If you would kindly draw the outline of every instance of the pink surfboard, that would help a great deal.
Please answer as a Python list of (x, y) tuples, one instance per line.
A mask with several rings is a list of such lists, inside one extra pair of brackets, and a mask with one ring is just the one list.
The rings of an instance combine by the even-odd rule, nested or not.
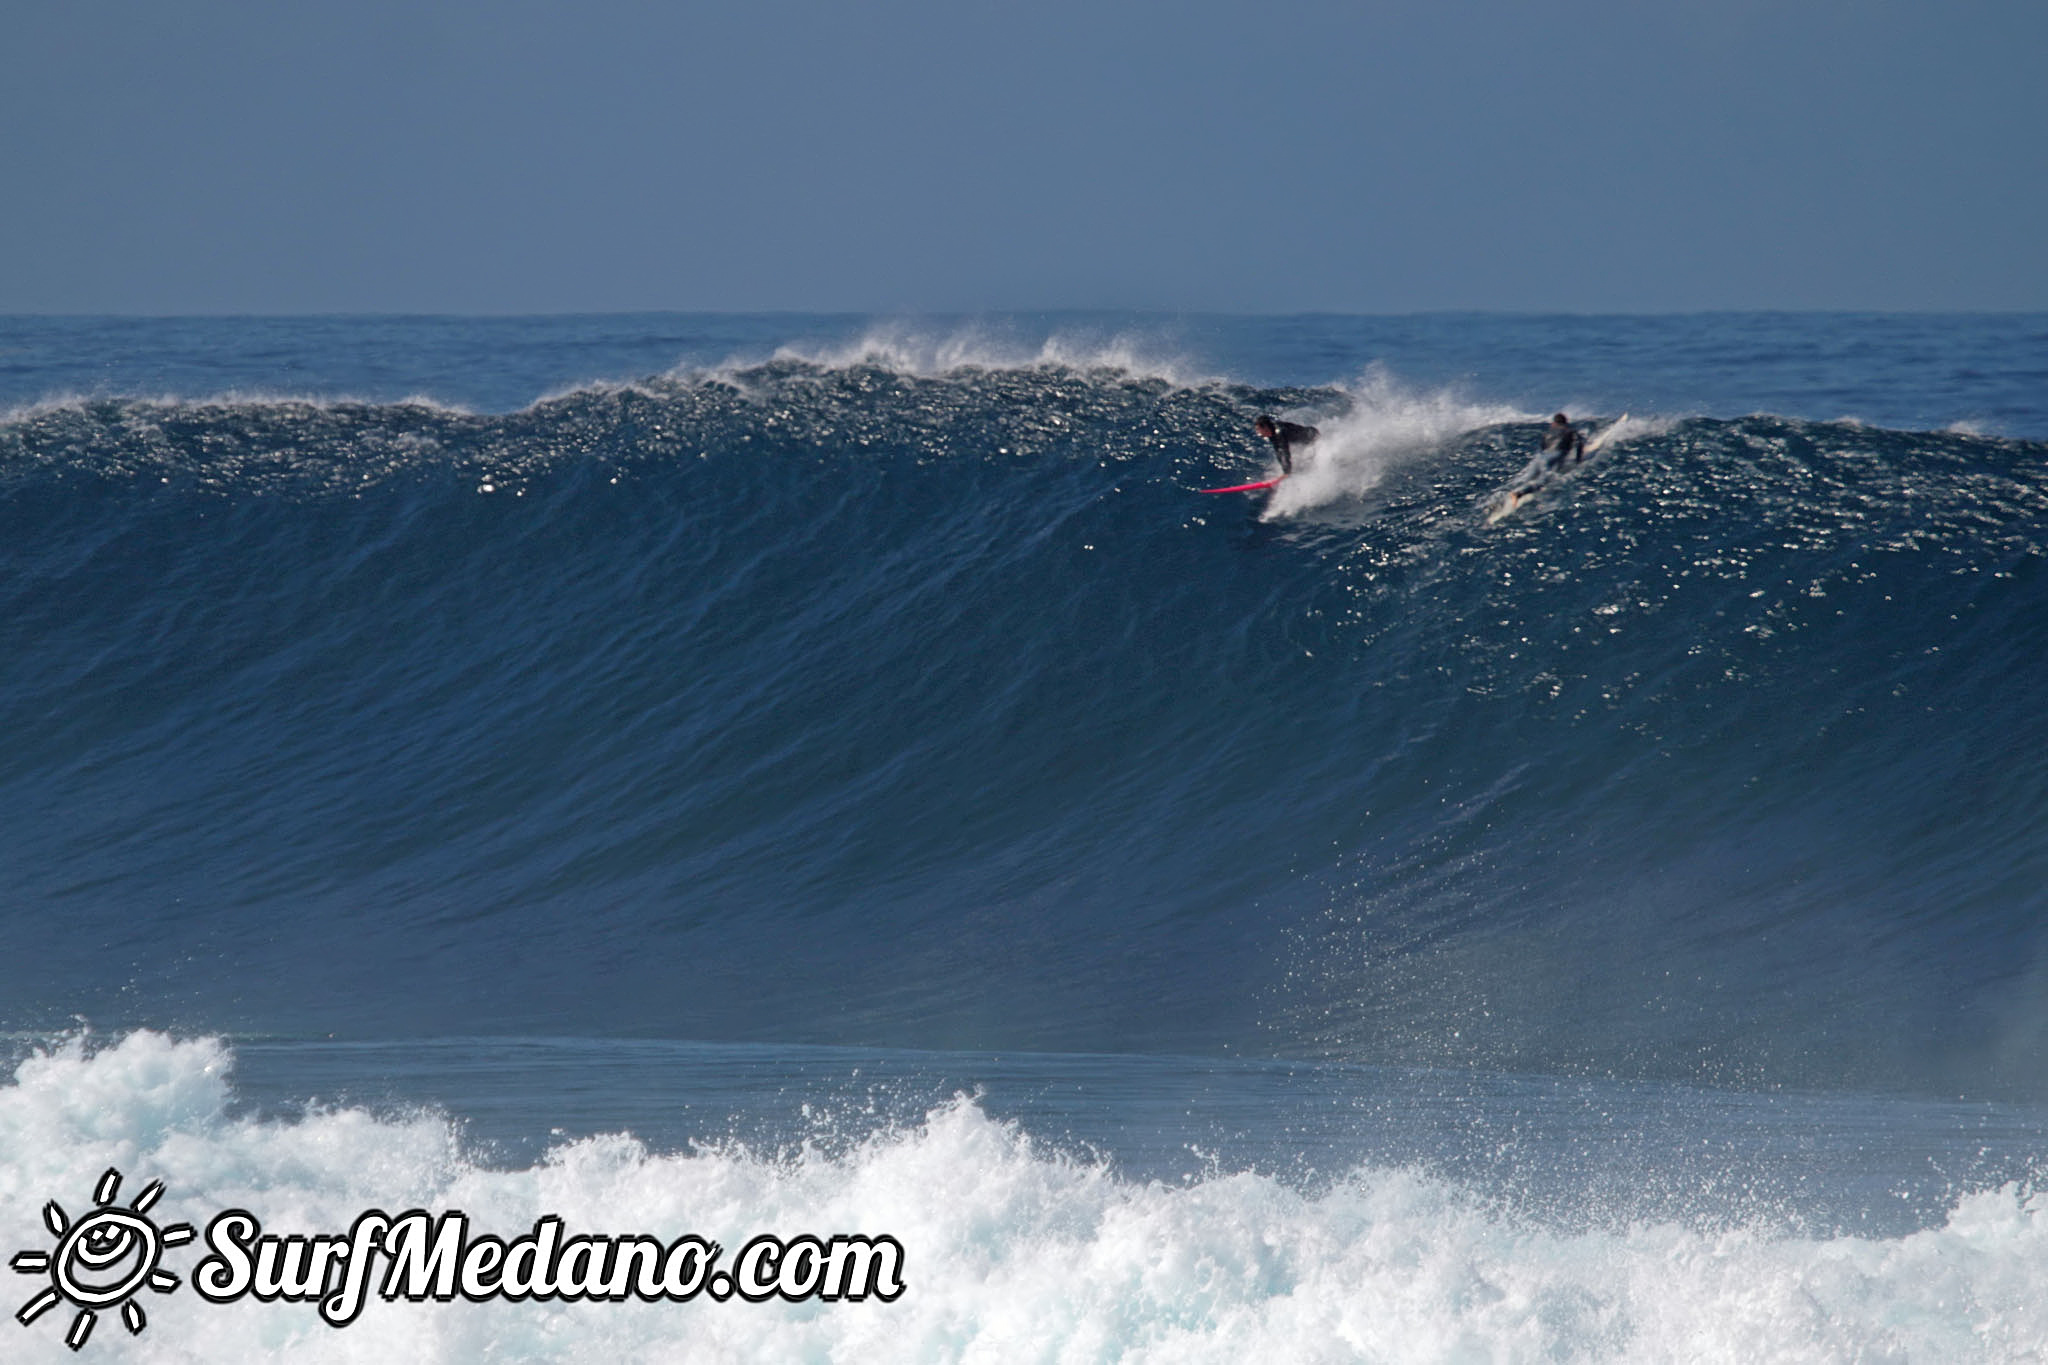
[(1232, 486), (1196, 490), (1202, 493), (1212, 494), (1257, 491), (1271, 488), (1282, 482), (1285, 475), (1269, 480)]

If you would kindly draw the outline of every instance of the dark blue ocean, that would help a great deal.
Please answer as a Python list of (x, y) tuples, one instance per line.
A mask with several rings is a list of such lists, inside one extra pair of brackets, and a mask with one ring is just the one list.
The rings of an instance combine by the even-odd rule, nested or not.
[[(2048, 718), (2048, 315), (1193, 317), (1074, 315), (966, 319), (662, 315), (543, 318), (0, 319), (0, 1019), (14, 1080), (0, 1091), (0, 1253), (50, 1245), (46, 1202), (88, 1209), (102, 1171), (165, 1182), (158, 1222), (242, 1206), (285, 1233), (344, 1230), (362, 1209), (461, 1208), (510, 1237), (549, 1213), (590, 1232), (893, 1234), (910, 1288), (896, 1303), (375, 1304), (343, 1330), (302, 1304), (150, 1296), (146, 1331), (104, 1320), (82, 1353), (123, 1360), (1685, 1361), (2039, 1359), (2048, 1316)], [(1271, 474), (1258, 413), (1315, 424), (1323, 435), (1272, 494), (1200, 494)], [(1598, 445), (1504, 513), (1557, 409)], [(70, 1310), (0, 1324), (0, 1357), (63, 1361)]]

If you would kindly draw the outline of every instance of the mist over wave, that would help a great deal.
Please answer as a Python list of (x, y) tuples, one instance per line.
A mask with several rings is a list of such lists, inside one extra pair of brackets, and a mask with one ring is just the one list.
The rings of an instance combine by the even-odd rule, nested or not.
[[(1041, 337), (986, 323), (938, 331), (903, 322), (869, 328), (852, 342), (788, 344), (776, 348), (774, 358), (831, 370), (868, 366), (925, 379), (970, 370), (1065, 370), (1081, 372), (1112, 372), (1122, 379), (1160, 379), (1182, 387), (1222, 382), (1157, 337), (1125, 329), (1060, 329)], [(711, 372), (729, 375), (748, 369), (747, 362), (729, 360)]]
[[(1187, 374), (1117, 349), (897, 348), (869, 337), (853, 349), (573, 388), (498, 415), (421, 402), (85, 399), (22, 408), (0, 425), (1, 839), (15, 929), (0, 988), (13, 1027), (95, 1022), (271, 1032), (556, 1032), (974, 1047), (1254, 1053), (1963, 1093), (2044, 1094), (2042, 721), (2020, 679), (2043, 654), (2048, 448), (2033, 442), (1762, 416), (1641, 421), (1498, 526), (1483, 511), (1533, 450), (1542, 415), (1369, 373), (1342, 387), (1260, 389)], [(1265, 467), (1250, 418), (1270, 409), (1321, 424), (1317, 456), (1268, 503), (1192, 493)]]

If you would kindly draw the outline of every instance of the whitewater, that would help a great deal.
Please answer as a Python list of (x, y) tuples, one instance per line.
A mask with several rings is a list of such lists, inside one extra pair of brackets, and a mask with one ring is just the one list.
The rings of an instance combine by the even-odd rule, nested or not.
[[(197, 1232), (159, 1255), (177, 1281), (103, 1306), (76, 1356), (73, 1298), (0, 1328), (7, 1360), (2039, 1360), (2048, 1331), (2040, 1172), (2048, 1142), (2047, 729), (2029, 686), (2048, 645), (2048, 321), (2038, 317), (835, 318), (654, 316), (568, 319), (0, 319), (0, 1031), (0, 1234), (24, 1317), (64, 1231), (99, 1208)], [(549, 1216), (588, 1237), (891, 1236), (907, 1287), (893, 1302), (373, 1302), (339, 1330), (303, 1302), (208, 1303), (191, 1284), (210, 1218), (230, 1209), (311, 1238), (415, 1207), (515, 1239)], [(1605, 441), (1507, 518), (1488, 519), (1560, 407)], [(1320, 427), (1312, 458), (1271, 496), (1200, 496), (1271, 469), (1250, 424), (1263, 411)]]

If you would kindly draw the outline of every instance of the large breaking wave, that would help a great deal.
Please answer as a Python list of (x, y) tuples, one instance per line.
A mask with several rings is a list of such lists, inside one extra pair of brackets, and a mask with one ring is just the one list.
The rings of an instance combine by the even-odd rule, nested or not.
[[(13, 937), (0, 976), (10, 1026), (51, 1028), (81, 1010), (101, 1023), (266, 1031), (609, 1033), (970, 1047), (1218, 1051), (2034, 1096), (2045, 1093), (2042, 935), (2048, 735), (2027, 679), (2048, 648), (2048, 446), (1757, 415), (1640, 422), (1508, 520), (1483, 513), (1533, 448), (1539, 417), (1368, 376), (1347, 387), (1257, 390), (1110, 355), (893, 355), (870, 347), (566, 392), (510, 414), (344, 401), (75, 399), (16, 411), (0, 427), (0, 842)], [(1266, 505), (1193, 493), (1261, 468), (1249, 420), (1270, 409), (1323, 425), (1322, 458)]]

